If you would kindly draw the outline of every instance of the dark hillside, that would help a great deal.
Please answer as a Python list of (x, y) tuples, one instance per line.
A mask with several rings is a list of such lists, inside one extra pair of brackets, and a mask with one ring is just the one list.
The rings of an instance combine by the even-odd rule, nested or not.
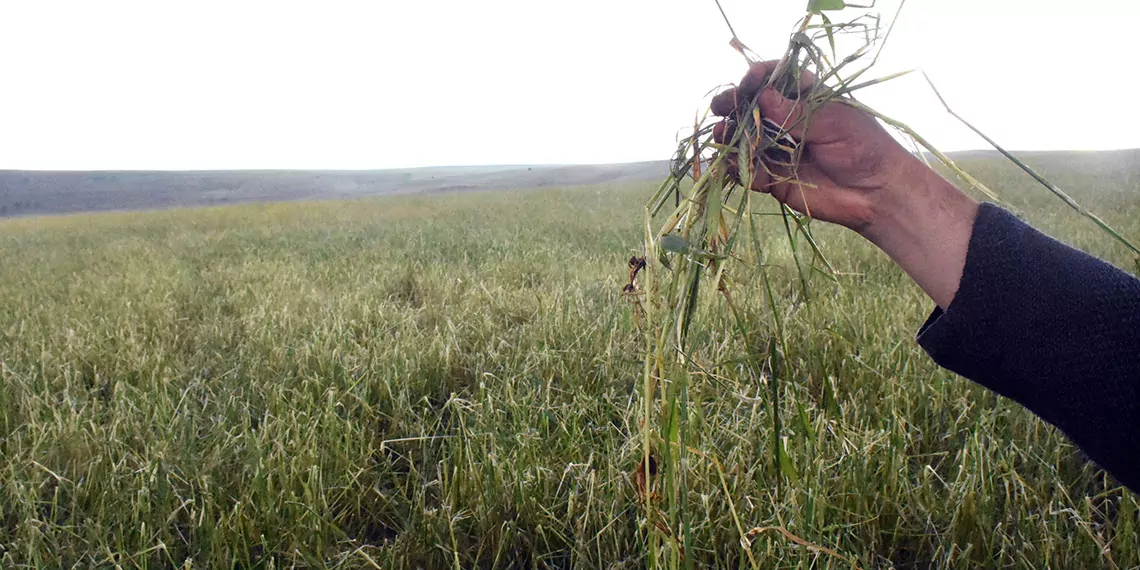
[(116, 210), (138, 210), (262, 201), (282, 201), (347, 198), (395, 194), (431, 193), (631, 182), (663, 178), (667, 164), (662, 161), (610, 165), (447, 167), (367, 171), (96, 171), (0, 171), (0, 217)]

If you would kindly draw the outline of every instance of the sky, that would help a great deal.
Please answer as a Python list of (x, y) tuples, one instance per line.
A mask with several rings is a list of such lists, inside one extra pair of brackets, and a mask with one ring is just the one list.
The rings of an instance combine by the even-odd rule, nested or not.
[[(372, 169), (438, 165), (610, 163), (668, 158), (678, 136), (708, 104), (709, 90), (738, 80), (746, 69), (743, 59), (727, 45), (730, 35), (713, 0), (428, 0), (316, 1), (0, 0), (0, 169)], [(1140, 106), (1130, 101), (1140, 90), (1134, 22), (1140, 21), (1138, 0), (908, 0), (873, 75), (917, 68), (929, 74), (955, 109), (1005, 147), (1026, 150), (1140, 148)], [(863, 90), (860, 99), (885, 114), (907, 122), (943, 150), (982, 148), (986, 144), (947, 115), (919, 75)], [(741, 40), (766, 59), (780, 56), (807, 0), (721, 0)], [(899, 0), (880, 0), (875, 8), (889, 22)]]

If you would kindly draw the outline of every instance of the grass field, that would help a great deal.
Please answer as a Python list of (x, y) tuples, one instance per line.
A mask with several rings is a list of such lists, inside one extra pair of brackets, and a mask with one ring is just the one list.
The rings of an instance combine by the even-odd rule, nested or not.
[[(638, 391), (643, 343), (621, 288), (627, 277), (626, 261), (642, 242), (642, 205), (653, 188), (635, 185), (73, 216), (0, 220), (0, 567), (397, 568), (644, 568), (647, 530), (631, 479), (640, 459)], [(718, 364), (691, 386), (690, 421), (698, 435), (688, 504), (694, 568), (747, 568), (732, 510), (745, 528), (775, 526), (869, 568), (1140, 568), (1140, 500), (1083, 459), (1060, 434), (1015, 405), (934, 366), (912, 339), (932, 304), (886, 258), (849, 232), (819, 227), (821, 244), (844, 275), (838, 287), (819, 278), (801, 295), (780, 225), (772, 224), (771, 259), (789, 270), (775, 271), (790, 342), (782, 405), (791, 475), (773, 471), (764, 378), (747, 371), (718, 300), (710, 296), (693, 331), (704, 361)], [(1029, 159), (1127, 234), (1140, 236), (1140, 152), (1087, 155), (1039, 155)], [(1046, 231), (1135, 271), (1132, 260), (1092, 225), (1000, 163), (981, 157), (962, 161)], [(849, 568), (851, 563), (772, 531), (754, 537), (750, 546), (762, 568)], [(770, 338), (772, 317), (758, 291), (742, 303), (758, 339)], [(742, 267), (737, 282), (756, 283)]]

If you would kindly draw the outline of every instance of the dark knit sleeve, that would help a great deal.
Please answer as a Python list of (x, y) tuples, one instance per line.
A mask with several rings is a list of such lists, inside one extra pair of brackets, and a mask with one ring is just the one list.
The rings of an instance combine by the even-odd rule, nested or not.
[(1062, 430), (1084, 452), (1131, 489), (1140, 491), (1140, 280), (1111, 265), (1046, 236), (994, 205), (982, 204), (975, 222), (962, 279), (953, 301), (945, 311), (936, 309), (918, 332), (918, 342), (938, 364), (1014, 400)]

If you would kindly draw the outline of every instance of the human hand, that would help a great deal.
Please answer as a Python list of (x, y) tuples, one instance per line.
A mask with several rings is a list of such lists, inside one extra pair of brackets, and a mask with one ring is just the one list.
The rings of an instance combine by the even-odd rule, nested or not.
[[(927, 168), (901, 146), (873, 117), (854, 107), (838, 102), (826, 102), (810, 113), (810, 120), (804, 121), (805, 104), (787, 98), (774, 88), (765, 88), (768, 78), (779, 62), (769, 61), (755, 64), (737, 87), (718, 94), (711, 103), (712, 113), (727, 119), (714, 127), (714, 139), (718, 142), (729, 142), (735, 128), (737, 110), (756, 98), (761, 116), (785, 128), (804, 148), (796, 169), (766, 160), (770, 176), (762, 166), (755, 169), (752, 189), (770, 193), (780, 201), (815, 218), (840, 224), (861, 232), (873, 225), (884, 201), (891, 201), (890, 192), (909, 187), (907, 177), (924, 174), (920, 171)], [(801, 79), (801, 87), (808, 87), (814, 79), (805, 74)]]
[[(716, 142), (731, 142), (739, 108), (756, 99), (762, 117), (784, 127), (803, 146), (800, 159), (794, 169), (763, 158), (770, 174), (763, 167), (754, 169), (753, 190), (767, 192), (794, 209), (818, 219), (843, 225), (857, 231), (885, 252), (909, 274), (943, 309), (952, 301), (959, 285), (979, 204), (904, 149), (872, 116), (850, 105), (833, 101), (819, 105), (805, 122), (803, 100), (790, 100), (774, 89), (765, 87), (768, 75), (776, 68), (777, 62), (756, 63), (737, 87), (719, 94), (712, 100), (712, 112), (727, 119), (713, 127)], [(799, 77), (801, 89), (811, 84), (811, 76)]]

